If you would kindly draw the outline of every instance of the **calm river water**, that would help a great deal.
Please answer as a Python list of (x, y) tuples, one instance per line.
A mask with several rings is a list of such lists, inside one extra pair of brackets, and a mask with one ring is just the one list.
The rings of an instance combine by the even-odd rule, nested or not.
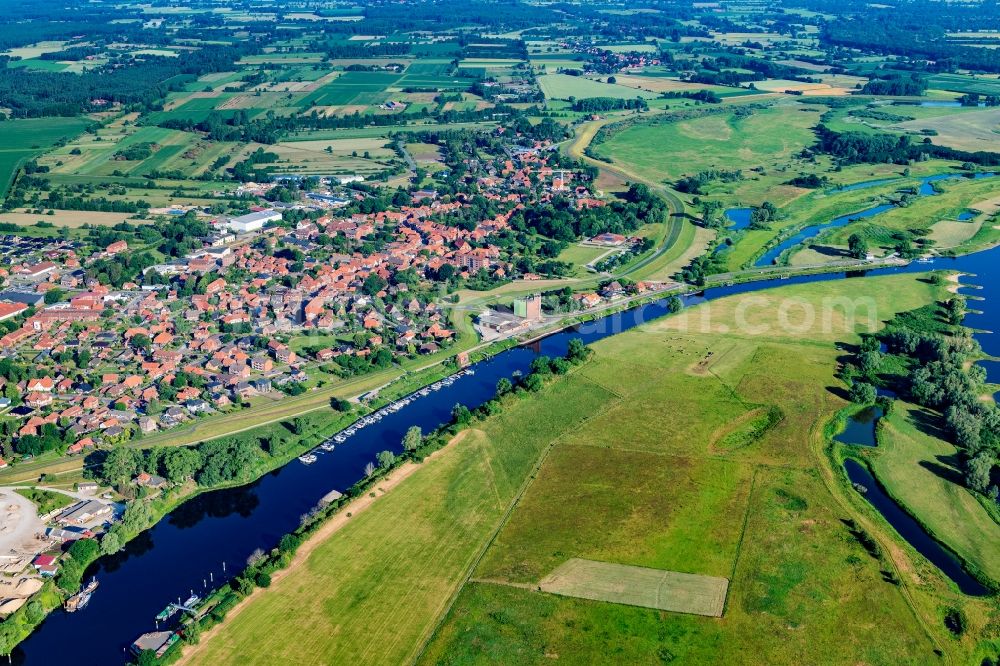
[[(141, 634), (155, 629), (154, 618), (168, 603), (204, 590), (210, 577), (216, 586), (241, 570), (252, 551), (274, 547), (281, 536), (297, 527), (301, 516), (315, 506), (322, 496), (334, 489), (343, 491), (363, 476), (363, 468), (382, 450), (400, 451), (403, 434), (412, 424), (429, 431), (448, 419), (455, 403), (475, 407), (493, 396), (498, 379), (529, 370), (530, 363), (537, 355), (562, 356), (573, 337), (590, 343), (668, 314), (664, 300), (549, 336), (530, 346), (514, 348), (473, 366), (474, 372), (365, 428), (330, 453), (318, 452), (319, 461), (309, 467), (295, 461), (243, 487), (205, 493), (183, 504), (152, 528), (128, 544), (123, 553), (99, 560), (88, 575), (95, 574), (101, 583), (87, 608), (72, 615), (57, 609), (13, 654), (14, 663), (35, 666), (72, 663), (78, 666), (122, 664), (126, 647)], [(955, 259), (942, 258), (905, 267), (873, 270), (870, 274), (924, 271), (939, 267), (978, 275), (966, 280), (983, 288), (973, 293), (986, 299), (972, 305), (985, 313), (969, 315), (968, 326), (993, 330), (1000, 326), (1000, 310), (997, 306), (1000, 284), (995, 271), (1000, 258), (1000, 248)], [(690, 303), (791, 284), (852, 278), (842, 273), (712, 288), (685, 299)], [(996, 336), (976, 334), (984, 348), (992, 355), (1000, 355)], [(995, 363), (988, 364), (992, 381), (1000, 381)]]

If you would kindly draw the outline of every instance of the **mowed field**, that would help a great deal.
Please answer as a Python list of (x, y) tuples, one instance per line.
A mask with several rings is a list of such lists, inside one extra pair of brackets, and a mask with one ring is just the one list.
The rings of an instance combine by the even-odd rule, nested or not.
[(539, 588), (546, 592), (571, 597), (658, 609), (667, 611), (721, 617), (724, 609), (728, 580), (724, 578), (687, 574), (670, 571), (572, 558), (539, 583)]
[[(777, 325), (783, 303), (820, 310), (826, 297), (869, 298), (879, 313), (869, 326), (836, 316), (786, 331), (767, 330), (755, 335), (736, 325), (746, 313), (738, 297), (721, 300), (596, 343), (594, 358), (534, 396), (508, 398), (502, 413), (479, 423), (315, 547), (307, 558), (228, 620), (187, 661), (200, 664), (341, 663), (395, 664), (533, 663), (661, 663), (677, 658), (687, 663), (928, 663), (936, 646), (961, 662), (969, 644), (946, 639), (934, 603), (910, 603), (909, 594), (925, 595), (929, 572), (921, 570), (924, 587), (916, 588), (908, 547), (894, 547), (906, 588), (883, 581), (879, 562), (869, 557), (840, 521), (853, 516), (844, 485), (822, 454), (824, 425), (846, 402), (828, 387), (836, 385), (837, 341), (851, 342), (898, 311), (921, 306), (940, 293), (917, 276), (901, 275), (775, 288), (751, 309), (751, 325)], [(537, 586), (571, 558), (730, 579), (723, 618), (710, 618), (544, 593)], [(751, 434), (761, 407), (777, 408), (783, 416), (769, 430)]]
[(930, 138), (934, 144), (970, 151), (996, 151), (1000, 134), (1000, 108), (982, 110), (948, 115), (930, 119), (919, 119), (900, 123), (894, 128), (915, 132), (932, 129), (936, 134)]
[(637, 97), (652, 98), (658, 97), (658, 93), (629, 87), (623, 85), (611, 84), (582, 77), (562, 74), (548, 74), (537, 77), (538, 83), (546, 98), (553, 99), (566, 99), (573, 97), (580, 99), (591, 97), (611, 97), (625, 99), (633, 99)]

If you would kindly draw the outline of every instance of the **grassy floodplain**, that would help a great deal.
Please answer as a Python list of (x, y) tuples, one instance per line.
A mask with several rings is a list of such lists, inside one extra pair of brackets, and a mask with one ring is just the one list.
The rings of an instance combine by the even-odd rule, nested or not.
[(884, 420), (879, 432), (879, 448), (869, 453), (870, 463), (879, 480), (893, 496), (933, 534), (966, 561), (994, 580), (1000, 580), (1000, 526), (993, 515), (963, 486), (958, 451), (955, 446), (936, 436), (924, 425), (934, 417), (918, 406), (900, 403), (890, 416)]
[[(608, 139), (595, 147), (595, 152), (600, 156), (644, 174), (651, 180), (673, 182), (683, 176), (725, 167), (736, 157), (746, 179), (736, 184), (734, 195), (748, 202), (758, 203), (766, 199), (781, 202), (797, 195), (799, 189), (780, 185), (796, 174), (786, 166), (795, 162), (793, 157), (815, 141), (811, 128), (818, 122), (819, 110), (797, 104), (781, 104), (758, 110), (745, 118), (733, 113), (715, 113), (687, 120), (637, 123), (615, 133)], [(763, 170), (754, 174), (753, 169)]]
[[(721, 658), (730, 663), (785, 663), (820, 654), (834, 663), (928, 663), (937, 648), (961, 662), (973, 646), (948, 639), (935, 609), (952, 593), (939, 574), (921, 568), (919, 586), (912, 565), (920, 556), (881, 530), (878, 538), (889, 541), (892, 565), (870, 558), (840, 520), (854, 516), (844, 485), (823, 454), (825, 423), (846, 404), (836, 390), (837, 341), (852, 342), (898, 312), (919, 307), (944, 294), (919, 276), (899, 275), (785, 287), (758, 294), (747, 323), (773, 328), (755, 336), (738, 326), (739, 299), (724, 299), (599, 342), (593, 360), (531, 398), (510, 398), (502, 414), (477, 424), (316, 548), (269, 592), (257, 595), (190, 656), (189, 664), (271, 663), (277, 655), (312, 662), (330, 657), (396, 664), (419, 656), (421, 663), (546, 663), (555, 658), (577, 664), (609, 659), (647, 664), (677, 658), (692, 662)], [(726, 577), (731, 581), (725, 616), (718, 620), (549, 595), (534, 590), (536, 581), (572, 557)], [(792, 330), (775, 330), (783, 302), (820, 309), (825, 298), (866, 298), (878, 315), (851, 323), (837, 316)], [(884, 581), (880, 570), (889, 565), (903, 571), (903, 588)], [(969, 613), (982, 628), (988, 602), (969, 601)], [(781, 417), (760, 427), (761, 410), (779, 409)], [(424, 652), (418, 650), (446, 611)], [(550, 449), (536, 473), (534, 464)]]
[[(828, 249), (827, 259), (847, 250), (849, 235), (858, 234), (864, 237), (873, 249), (884, 252), (891, 251), (897, 241), (892, 236), (893, 232), (912, 231), (924, 233), (935, 242), (934, 249), (950, 251), (968, 251), (1000, 242), (1000, 230), (996, 229), (993, 217), (1000, 206), (1000, 182), (995, 178), (946, 180), (938, 183), (941, 191), (934, 195), (916, 198), (908, 205), (891, 209), (879, 215), (862, 220), (824, 234), (815, 242), (818, 247)], [(815, 250), (802, 250), (793, 254), (792, 263), (807, 263), (817, 254)], [(879, 190), (912, 187), (913, 181), (903, 180), (896, 184), (862, 191), (876, 194)], [(968, 213), (969, 219), (959, 220), (963, 213)]]

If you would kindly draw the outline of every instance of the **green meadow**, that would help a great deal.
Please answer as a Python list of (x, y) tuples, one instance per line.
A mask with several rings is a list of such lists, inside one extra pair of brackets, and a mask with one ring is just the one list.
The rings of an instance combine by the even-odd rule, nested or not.
[(633, 99), (637, 97), (650, 98), (656, 98), (657, 94), (620, 85), (607, 83), (579, 76), (574, 76), (563, 74), (546, 74), (538, 77), (538, 83), (546, 97), (552, 99), (558, 99), (598, 97), (611, 97), (625, 99)]
[(0, 194), (5, 194), (10, 185), (17, 170), (28, 160), (36, 157), (59, 141), (71, 138), (81, 132), (90, 122), (84, 118), (56, 118), (21, 119), (0, 121)]
[[(854, 342), (897, 312), (919, 307), (942, 295), (939, 289), (911, 274), (777, 288), (764, 293), (746, 323), (776, 327), (783, 302), (818, 310), (828, 298), (866, 298), (879, 312), (873, 320), (832, 316), (795, 329), (754, 334), (737, 325), (746, 314), (737, 297), (717, 301), (595, 343), (593, 359), (535, 395), (505, 398), (503, 412), (478, 423), (309, 552), (303, 562), (250, 602), (189, 656), (190, 663), (272, 663), (275, 658), (433, 664), (595, 662), (661, 663), (665, 661), (749, 663), (928, 663), (939, 648), (949, 660), (963, 661), (975, 644), (951, 641), (936, 612), (948, 586), (921, 584), (942, 574), (920, 566), (920, 580), (909, 574), (921, 558), (889, 533), (877, 532), (904, 578), (901, 587), (884, 580), (885, 561), (872, 559), (841, 521), (855, 516), (845, 483), (824, 454), (826, 423), (847, 403), (834, 391), (839, 342)], [(537, 581), (574, 557), (729, 578), (730, 586), (723, 618), (707, 618), (539, 593)], [(969, 612), (979, 623), (990, 602), (969, 601)], [(760, 424), (762, 410), (779, 415)]]
[(689, 119), (654, 118), (627, 126), (593, 148), (598, 155), (646, 176), (651, 180), (673, 182), (684, 176), (711, 170), (737, 167), (743, 171), (744, 178), (725, 189), (732, 198), (755, 204), (767, 199), (783, 201), (793, 197), (797, 188), (781, 185), (795, 174), (796, 155), (816, 141), (811, 128), (818, 122), (819, 113), (816, 109), (796, 104), (783, 104), (755, 110), (745, 117), (733, 112), (728, 113), (709, 107), (713, 113)]
[(1000, 524), (996, 523), (997, 512), (990, 513), (963, 484), (959, 452), (955, 446), (937, 437), (926, 427), (926, 423), (935, 421), (934, 415), (915, 405), (900, 403), (879, 429), (879, 447), (869, 454), (870, 464), (879, 480), (892, 496), (916, 516), (926, 528), (967, 562), (993, 580), (1000, 580)]

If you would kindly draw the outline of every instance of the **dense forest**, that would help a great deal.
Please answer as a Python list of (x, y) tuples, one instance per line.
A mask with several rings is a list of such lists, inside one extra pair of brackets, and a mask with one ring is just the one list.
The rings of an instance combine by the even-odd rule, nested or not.
[(234, 61), (257, 49), (252, 43), (243, 43), (231, 46), (209, 45), (178, 58), (155, 56), (122, 56), (122, 62), (116, 61), (78, 74), (35, 70), (19, 67), (8, 56), (0, 59), (0, 106), (8, 107), (13, 117), (72, 116), (105, 108), (109, 102), (137, 106), (142, 109), (151, 108), (171, 90), (178, 90), (201, 75), (231, 68)]
[[(822, 40), (825, 44), (873, 51), (877, 53), (892, 54), (927, 61), (926, 66), (929, 71), (950, 71), (958, 67), (982, 71), (1000, 71), (1000, 53), (995, 49), (970, 47), (948, 41), (945, 34), (947, 29), (941, 23), (942, 8), (947, 3), (934, 3), (935, 9), (926, 13), (920, 13), (887, 6), (883, 9), (870, 7), (863, 17), (836, 20), (825, 24), (822, 31)], [(992, 25), (985, 17), (977, 16), (976, 24), (985, 27)]]

